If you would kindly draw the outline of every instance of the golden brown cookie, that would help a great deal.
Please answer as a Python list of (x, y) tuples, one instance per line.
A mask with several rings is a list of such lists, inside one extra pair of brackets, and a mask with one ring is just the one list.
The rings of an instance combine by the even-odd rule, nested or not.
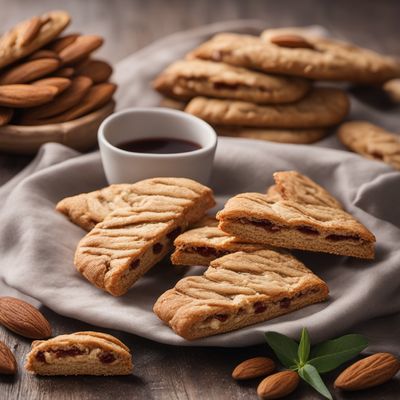
[(188, 340), (192, 340), (226, 332), (271, 319), (283, 314), (289, 313), (305, 306), (326, 300), (328, 296), (328, 288), (325, 283), (291, 255), (271, 250), (262, 250), (249, 253), (237, 252), (212, 261), (209, 267), (202, 276), (194, 276), (181, 279), (174, 288), (167, 291), (158, 299), (154, 306), (154, 312), (179, 335)]
[(132, 363), (132, 358), (129, 348), (113, 336), (98, 332), (87, 331), (57, 336), (48, 340), (34, 341), (30, 352), (27, 356), (25, 367), (28, 372), (39, 375), (127, 375), (131, 374), (133, 368)]
[[(205, 187), (189, 179), (181, 178), (153, 178), (130, 184), (116, 184), (108, 186), (102, 189), (69, 197), (62, 200), (57, 204), (56, 209), (67, 216), (72, 222), (88, 231), (94, 228), (96, 224), (104, 220), (111, 212), (121, 208), (129, 208), (136, 203), (138, 198), (140, 199), (144, 196), (168, 196), (171, 188), (179, 197), (190, 199), (195, 192), (202, 193)], [(214, 202), (211, 191), (206, 190), (210, 196), (208, 202), (211, 206)]]
[(288, 200), (273, 201), (266, 195), (258, 193), (242, 193), (228, 200), (223, 210), (217, 214), (217, 218), (220, 222), (219, 228), (228, 233), (248, 242), (266, 244), (279, 247), (330, 253), (340, 255), (370, 259), (374, 258), (375, 237), (368, 229), (349, 214), (340, 209), (318, 205), (303, 204)]
[(195, 265), (207, 266), (215, 259), (234, 252), (241, 251), (247, 252), (265, 249), (268, 246), (251, 243), (246, 243), (229, 235), (222, 231), (216, 226), (205, 226), (191, 229), (178, 236), (174, 242), (175, 249), (171, 257), (171, 262), (175, 265), (197, 266)]
[[(75, 255), (75, 266), (91, 283), (115, 296), (122, 295), (144, 274), (171, 251), (174, 238), (189, 226), (199, 220), (205, 215), (206, 211), (215, 205), (211, 189), (191, 180), (183, 178), (152, 178), (129, 186), (126, 191), (121, 190), (121, 195), (111, 198), (109, 203), (103, 196), (101, 191), (85, 198), (73, 199), (69, 203), (74, 217), (74, 205), (78, 205), (81, 200), (89, 202), (95, 198), (89, 209), (76, 211), (86, 219), (88, 210), (90, 221), (94, 211), (99, 211), (97, 218), (105, 214), (104, 220), (95, 226), (79, 243)], [(105, 209), (116, 208), (113, 212), (107, 215)], [(122, 202), (130, 207), (121, 208)], [(96, 210), (98, 202), (101, 206)], [(103, 192), (110, 196), (110, 192)]]
[(296, 202), (301, 204), (318, 205), (341, 209), (343, 208), (339, 201), (332, 196), (328, 191), (306, 176), (296, 171), (277, 171), (273, 175), (276, 184), (274, 187), (279, 193), (282, 199)]
[(223, 63), (200, 60), (179, 60), (171, 65), (154, 80), (153, 87), (165, 96), (181, 100), (188, 100), (194, 97), (203, 96), (241, 100), (257, 103), (283, 103), (294, 102), (305, 96), (310, 88), (310, 83), (306, 79), (264, 74)]
[(44, 46), (60, 34), (70, 22), (70, 17), (68, 13), (64, 11), (52, 11), (38, 17), (34, 17), (20, 23), (4, 34), (0, 38), (0, 68), (10, 64), (30, 54)]
[(260, 70), (265, 72), (299, 76), (312, 79), (322, 80), (347, 81), (366, 84), (383, 82), (400, 76), (400, 64), (393, 58), (381, 55), (377, 53), (348, 43), (315, 36), (304, 37), (293, 31), (292, 38), (288, 37), (291, 32), (280, 33), (265, 31), (260, 38), (255, 36), (226, 33), (219, 34), (203, 44), (188, 55), (188, 58), (196, 58), (223, 62), (237, 66)]
[(258, 128), (231, 126), (213, 126), (219, 136), (254, 139), (281, 143), (302, 144), (308, 144), (316, 142), (324, 138), (328, 134), (328, 130), (325, 128), (313, 128), (304, 129), (288, 128), (284, 129), (274, 128)]
[(299, 101), (291, 104), (273, 105), (257, 105), (253, 103), (229, 100), (213, 99), (202, 97), (197, 97), (191, 100), (186, 107), (185, 111), (198, 117), (208, 122), (213, 125), (220, 125), (272, 128), (318, 128), (331, 126), (340, 123), (349, 111), (349, 101), (348, 97), (344, 91), (332, 88), (314, 88), (309, 94)]
[(400, 136), (390, 132), (378, 126), (366, 121), (351, 121), (345, 123), (340, 126), (337, 133), (340, 140), (343, 144), (351, 150), (367, 158), (384, 162), (390, 165), (395, 169), (400, 170)]

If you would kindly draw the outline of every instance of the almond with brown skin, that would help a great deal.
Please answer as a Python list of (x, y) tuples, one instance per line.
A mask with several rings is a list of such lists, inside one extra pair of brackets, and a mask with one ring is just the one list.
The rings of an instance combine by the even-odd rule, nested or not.
[(67, 78), (57, 77), (48, 77), (50, 78), (45, 78), (32, 82), (31, 84), (35, 86), (49, 86), (56, 87), (58, 90), (58, 94), (62, 93), (63, 92), (71, 85), (71, 80)]
[(100, 108), (106, 104), (111, 100), (114, 93), (116, 89), (116, 85), (111, 83), (101, 83), (93, 86), (79, 104), (66, 111), (65, 113), (55, 116), (51, 118), (39, 120), (36, 124), (52, 124), (65, 122), (73, 120), (88, 114)]
[(49, 323), (42, 313), (30, 304), (22, 300), (11, 297), (0, 297), (0, 323), (10, 330), (26, 338), (39, 339), (44, 339), (51, 336), (51, 327)]
[(27, 22), (24, 30), (22, 34), (21, 33), (20, 46), (22, 47), (26, 46), (32, 42), (36, 37), (40, 30), (43, 24), (43, 22), (40, 17), (34, 16)]
[(35, 60), (46, 58), (50, 58), (59, 60), (59, 57), (57, 53), (53, 51), (44, 49), (41, 49), (30, 55), (30, 56), (26, 59), (30, 61)]
[(23, 84), (15, 84), (13, 85), (0, 85), (0, 106), (19, 108), (28, 108), (50, 102), (58, 93), (58, 89), (50, 86), (38, 86)]
[(68, 78), (72, 77), (75, 73), (75, 69), (71, 67), (64, 67), (66, 68), (61, 68), (53, 73), (52, 76), (57, 77), (64, 77)]
[(342, 372), (337, 378), (334, 383), (335, 388), (339, 388), (343, 390), (352, 391), (365, 389), (382, 384), (393, 378), (400, 369), (400, 362), (396, 357), (389, 353), (377, 353), (356, 362)]
[(113, 71), (112, 67), (106, 62), (101, 60), (89, 60), (81, 66), (76, 69), (77, 74), (89, 77), (95, 83), (100, 83), (108, 81)]
[(236, 380), (242, 380), (251, 379), (271, 374), (275, 369), (275, 364), (273, 360), (269, 358), (265, 357), (256, 357), (244, 361), (235, 367), (232, 373), (232, 377)]
[(58, 53), (60, 52), (71, 44), (81, 35), (79, 34), (72, 33), (72, 34), (67, 35), (57, 38), (50, 43), (47, 47), (48, 49)]
[(75, 63), (85, 58), (92, 52), (98, 48), (103, 44), (103, 38), (99, 36), (91, 35), (81, 35), (72, 43), (59, 52), (59, 55), (62, 61), (63, 65), (70, 65)]
[(57, 70), (60, 64), (59, 60), (51, 58), (44, 58), (25, 62), (15, 66), (9, 69), (0, 75), (0, 85), (27, 83), (42, 77), (48, 74)]
[(0, 126), (3, 126), (9, 123), (13, 115), (13, 109), (5, 107), (0, 107)]
[(4, 342), (0, 341), (0, 374), (4, 374), (11, 375), (15, 374), (17, 371), (17, 363), (15, 358), (13, 354), (9, 348)]
[(314, 49), (314, 46), (303, 37), (299, 35), (291, 34), (280, 34), (282, 35), (277, 35), (270, 38), (271, 43), (275, 44), (281, 47), (294, 48), (299, 48)]
[(49, 104), (33, 108), (25, 111), (21, 117), (21, 123), (33, 123), (38, 120), (52, 117), (61, 114), (80, 103), (89, 90), (92, 85), (92, 81), (86, 77), (77, 77), (72, 80), (70, 87), (53, 101)]
[(285, 371), (279, 372), (269, 376), (262, 380), (257, 389), (257, 393), (260, 399), (278, 399), (288, 395), (294, 391), (297, 387), (300, 381), (300, 378), (296, 371), (287, 370)]

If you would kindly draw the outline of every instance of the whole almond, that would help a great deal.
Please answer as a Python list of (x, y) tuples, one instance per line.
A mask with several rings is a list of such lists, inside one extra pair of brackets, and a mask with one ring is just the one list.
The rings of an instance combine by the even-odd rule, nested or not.
[(302, 36), (293, 34), (280, 34), (282, 35), (277, 35), (270, 38), (271, 43), (275, 44), (281, 47), (296, 48), (301, 48), (314, 49), (314, 46), (304, 38)]
[(45, 78), (32, 82), (31, 84), (35, 86), (49, 86), (56, 87), (58, 90), (58, 94), (65, 91), (71, 84), (71, 80), (67, 78), (57, 77), (48, 77), (50, 78)]
[(0, 107), (0, 126), (3, 126), (9, 123), (13, 115), (13, 109), (5, 107)]
[(19, 46), (24, 47), (29, 46), (36, 38), (40, 32), (42, 27), (50, 21), (51, 19), (50, 15), (45, 15), (38, 17), (36, 16), (27, 21), (24, 27), (24, 29), (21, 33), (19, 41)]
[(51, 327), (49, 323), (42, 313), (30, 304), (17, 298), (9, 297), (2, 297), (0, 300), (0, 323), (10, 330), (26, 338), (39, 339), (44, 339), (51, 336)]
[(232, 373), (232, 377), (237, 380), (253, 379), (254, 378), (268, 375), (272, 373), (275, 369), (275, 364), (273, 360), (269, 358), (265, 357), (256, 357), (244, 361), (235, 367)]
[(30, 61), (35, 60), (46, 58), (50, 58), (54, 59), (59, 60), (59, 57), (57, 53), (53, 51), (44, 49), (40, 49), (29, 56), (29, 57), (26, 59)]
[(58, 53), (74, 42), (80, 35), (81, 34), (73, 33), (54, 39), (47, 47), (48, 49)]
[(0, 85), (0, 106), (19, 108), (24, 108), (37, 106), (51, 101), (58, 92), (57, 88), (49, 86), (37, 86), (25, 84), (16, 84), (12, 85)]
[(114, 93), (116, 89), (116, 85), (111, 83), (100, 83), (90, 88), (88, 92), (85, 96), (80, 103), (71, 108), (62, 114), (57, 115), (53, 117), (37, 121), (37, 124), (50, 124), (61, 123), (73, 120), (88, 114), (100, 108), (106, 104), (111, 100)]
[(8, 375), (15, 374), (17, 371), (17, 363), (13, 354), (9, 348), (4, 342), (0, 341), (0, 374), (10, 374)]
[(28, 20), (25, 25), (24, 29), (21, 35), (20, 44), (21, 47), (27, 46), (29, 44), (33, 41), (39, 32), (43, 24), (41, 18), (36, 16), (35, 16)]
[(60, 63), (57, 59), (49, 58), (44, 58), (25, 62), (15, 66), (9, 69), (0, 75), (0, 85), (11, 84), (16, 84), (27, 83), (42, 77), (54, 71), (59, 67)]
[(86, 77), (77, 77), (72, 80), (70, 87), (66, 91), (56, 98), (49, 104), (25, 110), (21, 118), (21, 123), (29, 123), (42, 119), (52, 117), (65, 112), (74, 106), (80, 103), (89, 90), (92, 85), (92, 81)]
[(105, 82), (109, 79), (113, 71), (112, 67), (106, 62), (101, 60), (89, 60), (81, 66), (76, 69), (77, 74), (89, 77), (94, 83), (98, 83)]
[(282, 371), (269, 376), (262, 380), (257, 389), (258, 396), (262, 399), (276, 399), (281, 398), (293, 392), (297, 387), (300, 381), (299, 375), (294, 371), (289, 370), (285, 371)]
[(60, 69), (55, 71), (52, 75), (52, 76), (57, 77), (64, 77), (68, 78), (72, 77), (75, 73), (75, 69), (71, 67), (63, 67), (65, 68), (60, 68)]
[(389, 353), (377, 353), (356, 362), (342, 372), (337, 378), (334, 383), (335, 388), (351, 391), (366, 389), (372, 387), (382, 384), (386, 382), (396, 375), (400, 368), (400, 362), (396, 357)]
[(85, 58), (92, 52), (98, 48), (103, 44), (103, 40), (100, 36), (90, 35), (83, 35), (76, 38), (77, 39), (58, 53), (62, 61), (63, 65), (70, 65), (75, 63)]

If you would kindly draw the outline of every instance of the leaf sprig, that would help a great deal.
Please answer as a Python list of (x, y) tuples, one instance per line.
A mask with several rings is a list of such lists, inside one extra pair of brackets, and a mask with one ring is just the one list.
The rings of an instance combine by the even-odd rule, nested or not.
[(285, 367), (298, 372), (299, 376), (323, 396), (328, 399), (332, 400), (332, 396), (319, 374), (331, 371), (357, 355), (368, 346), (368, 341), (364, 336), (357, 334), (351, 334), (343, 336), (333, 340), (329, 340), (322, 343), (311, 348), (311, 340), (307, 329), (303, 328), (299, 344), (288, 336), (275, 332), (269, 332), (265, 333), (265, 337), (268, 344), (272, 349), (279, 360)]

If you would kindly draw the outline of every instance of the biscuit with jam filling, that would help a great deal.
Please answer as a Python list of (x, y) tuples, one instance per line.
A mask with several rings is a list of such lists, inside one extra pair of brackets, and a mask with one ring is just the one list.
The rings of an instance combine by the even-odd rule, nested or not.
[(57, 336), (48, 340), (34, 341), (30, 352), (27, 356), (25, 367), (28, 372), (39, 375), (126, 375), (131, 374), (133, 368), (132, 361), (132, 357), (129, 348), (116, 338), (110, 335), (98, 332), (87, 331), (70, 334)]
[(192, 276), (181, 279), (174, 288), (167, 291), (158, 299), (153, 308), (158, 317), (167, 324), (179, 335), (188, 340), (192, 340), (231, 331), (274, 318), (280, 315), (286, 314), (309, 305), (326, 300), (328, 296), (328, 288), (325, 282), (316, 276), (299, 261), (289, 254), (272, 250), (261, 250), (253, 252), (236, 252), (214, 260), (202, 276)]

